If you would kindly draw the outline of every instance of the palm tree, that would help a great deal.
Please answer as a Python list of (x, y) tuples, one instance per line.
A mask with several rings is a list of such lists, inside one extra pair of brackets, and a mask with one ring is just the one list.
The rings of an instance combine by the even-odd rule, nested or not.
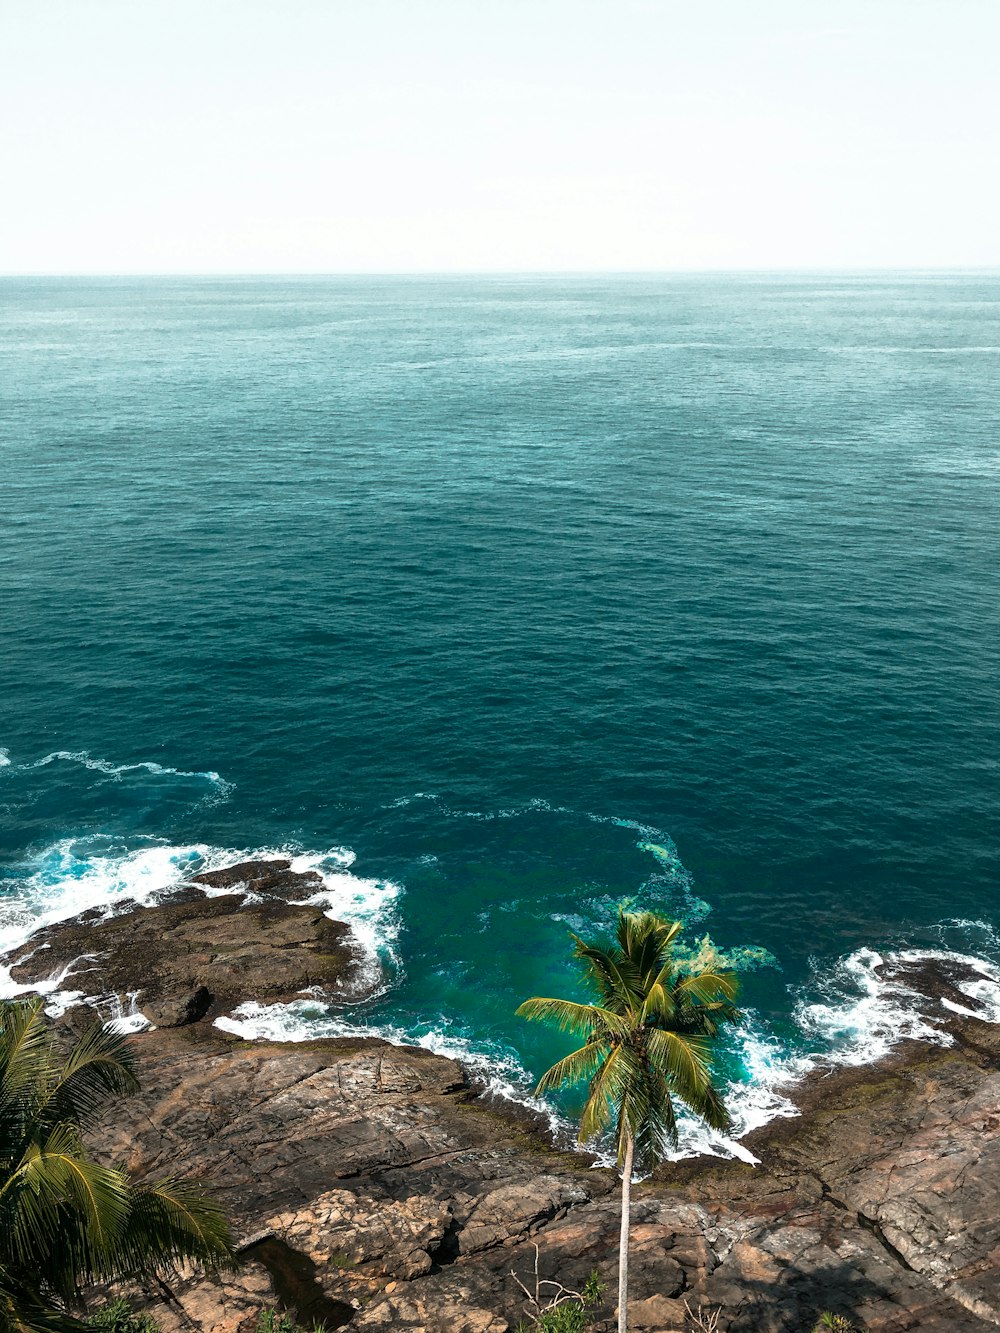
[(563, 1085), (587, 1082), (589, 1092), (580, 1118), (579, 1137), (581, 1144), (608, 1130), (613, 1132), (622, 1179), (618, 1320), (619, 1333), (626, 1332), (630, 1195), (634, 1167), (651, 1168), (677, 1140), (674, 1096), (717, 1130), (729, 1129), (730, 1118), (711, 1077), (712, 1042), (722, 1025), (739, 1021), (741, 1016), (734, 1004), (738, 982), (731, 973), (687, 968), (674, 957), (674, 945), (683, 925), (650, 912), (632, 913), (620, 909), (613, 944), (590, 944), (574, 935), (574, 951), (597, 1003), (584, 1004), (553, 998), (529, 998), (516, 1012), (526, 1019), (547, 1021), (583, 1039), (583, 1045), (550, 1068), (537, 1083), (538, 1095)]
[(0, 1005), (0, 1333), (70, 1333), (84, 1326), (69, 1313), (87, 1284), (131, 1278), (152, 1278), (178, 1261), (196, 1261), (210, 1267), (233, 1267), (235, 1258), (231, 1234), (222, 1210), (191, 1184), (169, 1180), (145, 1187), (135, 1184), (124, 1169), (98, 1165), (88, 1154), (80, 1135), (93, 1127), (105, 1102), (138, 1091), (134, 1060), (127, 1039), (96, 1022), (61, 1059), (39, 998)]

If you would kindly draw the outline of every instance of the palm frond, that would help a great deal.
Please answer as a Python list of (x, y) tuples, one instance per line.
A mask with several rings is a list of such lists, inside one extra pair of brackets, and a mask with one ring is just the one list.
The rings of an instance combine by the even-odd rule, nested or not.
[(98, 1022), (89, 1028), (77, 1042), (52, 1084), (44, 1104), (40, 1109), (40, 1115), (53, 1122), (69, 1119), (85, 1129), (110, 1098), (132, 1096), (140, 1089), (132, 1045), (127, 1035), (118, 1033)]
[(211, 1269), (233, 1269), (237, 1262), (232, 1232), (223, 1209), (194, 1183), (165, 1180), (147, 1188), (133, 1188), (128, 1198), (128, 1214), (113, 1258), (115, 1275), (127, 1273), (139, 1275), (167, 1267), (178, 1261), (193, 1261)]
[(50, 1062), (51, 1036), (42, 1011), (43, 1001), (40, 996), (31, 999), (0, 1003), (0, 1135), (4, 1142), (12, 1133), (20, 1143), (20, 1130), (29, 1107), (37, 1103), (40, 1088), (46, 1083)]
[(531, 1021), (541, 1021), (549, 1023), (563, 1030), (588, 1039), (596, 1035), (610, 1035), (625, 1036), (629, 1027), (620, 1016), (601, 1006), (587, 1005), (553, 998), (533, 997), (520, 1005), (515, 1014)]
[(540, 1096), (547, 1092), (566, 1085), (571, 1085), (592, 1078), (603, 1060), (607, 1057), (609, 1049), (607, 1044), (599, 1039), (595, 1039), (554, 1064), (540, 1079), (535, 1090), (536, 1095)]
[(659, 1025), (669, 1025), (676, 1011), (676, 1004), (672, 985), (673, 971), (672, 962), (667, 962), (657, 973), (646, 989), (640, 1016), (642, 1023), (655, 1022)]
[(710, 1079), (710, 1045), (704, 1037), (685, 1035), (663, 1029), (648, 1030), (647, 1047), (650, 1063), (660, 1071), (672, 1090), (687, 1101), (688, 1094), (695, 1095)]
[(623, 1046), (616, 1045), (598, 1069), (591, 1081), (588, 1098), (581, 1113), (578, 1137), (580, 1143), (587, 1143), (608, 1129), (613, 1122), (615, 1110), (614, 1091), (617, 1085), (617, 1067), (622, 1058)]
[(714, 1128), (725, 1131), (731, 1123), (721, 1096), (712, 1081), (712, 1042), (722, 1025), (738, 1021), (741, 1016), (734, 1002), (738, 985), (732, 974), (710, 968), (678, 971), (673, 950), (682, 924), (651, 912), (632, 913), (620, 911), (613, 945), (589, 944), (575, 936), (575, 954), (602, 1003), (587, 1005), (551, 998), (528, 999), (517, 1011), (521, 1017), (545, 1020), (584, 1039), (584, 1045), (552, 1066), (537, 1084), (540, 1094), (566, 1084), (589, 1080), (588, 1095), (580, 1117), (579, 1136), (583, 1143), (613, 1128), (620, 1164), (631, 1142), (638, 1161), (650, 1165), (660, 1159), (677, 1137), (674, 1096)]
[(575, 956), (581, 961), (586, 979), (593, 985), (601, 999), (603, 1006), (618, 1012), (626, 1012), (633, 1008), (639, 993), (641, 979), (631, 960), (614, 950), (610, 950), (578, 940), (575, 949)]
[(0, 1266), (0, 1333), (86, 1333), (87, 1325), (64, 1310), (44, 1300), (28, 1286)]
[(710, 1003), (721, 999), (731, 1002), (735, 1000), (739, 987), (738, 978), (733, 973), (701, 972), (686, 975), (678, 981), (675, 987), (676, 992), (692, 997), (701, 1003)]
[(668, 919), (652, 912), (630, 913), (621, 911), (616, 929), (616, 937), (623, 954), (632, 960), (635, 965), (644, 975), (663, 966), (666, 955), (682, 929), (682, 922)]
[(126, 1217), (129, 1185), (123, 1172), (98, 1165), (88, 1158), (73, 1124), (57, 1125), (42, 1145), (34, 1144), (0, 1190), (0, 1212), (4, 1225), (4, 1254), (20, 1269), (38, 1272), (65, 1295), (71, 1295), (76, 1274), (92, 1275), (100, 1269)]
[(235, 1264), (233, 1239), (222, 1210), (195, 1186), (169, 1181), (150, 1188), (137, 1188), (124, 1170), (101, 1166), (89, 1157), (80, 1135), (110, 1098), (130, 1094), (138, 1087), (129, 1041), (95, 1023), (61, 1063), (54, 1060), (53, 1041), (39, 999), (0, 1006), (0, 1333), (79, 1333), (85, 1326), (66, 1312), (82, 1286), (97, 1281), (147, 1277), (174, 1264), (191, 1261), (218, 1268)]
[(678, 1090), (677, 1094), (693, 1112), (706, 1122), (710, 1127), (721, 1132), (727, 1132), (732, 1129), (731, 1117), (717, 1088), (709, 1081), (701, 1088), (693, 1091), (692, 1095), (686, 1095)]

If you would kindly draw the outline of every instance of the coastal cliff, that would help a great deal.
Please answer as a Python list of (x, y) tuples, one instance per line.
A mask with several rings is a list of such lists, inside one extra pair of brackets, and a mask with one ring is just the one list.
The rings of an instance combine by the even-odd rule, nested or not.
[[(618, 1224), (617, 1179), (582, 1156), (554, 1150), (539, 1125), (474, 1087), (458, 1063), (426, 1051), (353, 1038), (293, 1044), (243, 1041), (211, 1025), (243, 1000), (288, 998), (308, 986), (335, 999), (363, 994), (369, 982), (347, 931), (301, 900), (309, 891), (280, 861), (229, 869), (157, 907), (52, 927), (15, 956), (11, 975), (26, 985), (71, 965), (73, 981), (122, 1007), (141, 983), (138, 1005), (160, 1025), (136, 1036), (144, 1090), (116, 1108), (93, 1139), (96, 1153), (144, 1175), (203, 1177), (230, 1213), (242, 1249), (243, 1269), (220, 1280), (192, 1274), (142, 1295), (167, 1333), (251, 1330), (260, 1307), (282, 1302), (304, 1322), (354, 1328), (503, 1333), (524, 1313), (511, 1269), (530, 1285), (536, 1257), (540, 1274), (578, 1289), (595, 1267), (610, 1287), (596, 1324), (610, 1319)], [(829, 1309), (879, 1333), (916, 1329), (971, 1333), (1000, 1324), (1000, 1028), (977, 1018), (956, 964), (941, 962), (898, 978), (925, 996), (951, 1045), (903, 1043), (879, 1065), (814, 1074), (793, 1091), (801, 1116), (773, 1122), (743, 1141), (760, 1163), (702, 1158), (666, 1164), (634, 1191), (630, 1325), (634, 1330), (682, 1330), (690, 1309), (721, 1310), (720, 1327), (738, 1333), (798, 1333)], [(87, 1011), (79, 1006), (65, 1020), (76, 1026)]]

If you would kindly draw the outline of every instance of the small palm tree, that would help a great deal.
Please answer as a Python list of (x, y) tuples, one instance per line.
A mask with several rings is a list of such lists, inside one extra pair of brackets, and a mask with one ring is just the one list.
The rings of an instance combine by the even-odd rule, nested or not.
[(550, 998), (529, 998), (516, 1012), (524, 1018), (549, 1022), (583, 1039), (584, 1045), (548, 1069), (535, 1090), (540, 1094), (566, 1084), (588, 1083), (588, 1096), (580, 1118), (579, 1139), (582, 1144), (609, 1130), (613, 1133), (622, 1172), (622, 1206), (619, 1263), (618, 1328), (625, 1333), (627, 1317), (628, 1245), (631, 1183), (635, 1165), (651, 1168), (677, 1140), (674, 1096), (717, 1130), (727, 1130), (731, 1121), (713, 1081), (711, 1067), (712, 1042), (722, 1025), (739, 1021), (741, 1016), (734, 1003), (738, 984), (733, 974), (686, 968), (674, 958), (674, 945), (683, 925), (650, 912), (619, 911), (614, 943), (590, 945), (574, 935), (575, 952), (597, 1003), (585, 1004)]
[(126, 1039), (96, 1023), (62, 1059), (57, 1055), (53, 1035), (43, 1015), (41, 998), (0, 1005), (0, 1333), (69, 1333), (84, 1326), (69, 1313), (83, 1286), (102, 1281), (151, 1277), (179, 1261), (198, 1261), (210, 1267), (232, 1267), (235, 1261), (232, 1237), (223, 1212), (193, 1185), (168, 1180), (148, 1187), (137, 1186), (123, 1169), (100, 1166), (87, 1153), (80, 1134), (93, 1126), (105, 1102), (138, 1090), (134, 1059)]

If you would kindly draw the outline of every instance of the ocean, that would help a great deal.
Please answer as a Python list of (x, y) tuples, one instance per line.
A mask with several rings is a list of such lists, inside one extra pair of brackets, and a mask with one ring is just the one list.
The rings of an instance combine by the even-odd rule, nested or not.
[[(985, 961), (1000, 1018), (1000, 711), (996, 673), (1000, 628), (1000, 276), (986, 274), (0, 279), (0, 945), (21, 941), (41, 922), (134, 897), (149, 901), (192, 868), (281, 853), (326, 875), (331, 912), (350, 921), (383, 977), (379, 996), (346, 1012), (302, 1003), (243, 1012), (230, 1026), (248, 1035), (377, 1030), (457, 1054), (517, 1098), (566, 1045), (513, 1015), (527, 995), (574, 993), (569, 931), (599, 934), (623, 900), (684, 917), (692, 940), (708, 935), (741, 971), (747, 1020), (720, 1064), (739, 1132), (792, 1109), (795, 1077), (818, 1062), (868, 1062), (905, 1033), (942, 1040), (916, 998), (879, 980), (878, 959), (896, 951), (952, 951)], [(727, 1150), (688, 1125), (685, 1142)]]

